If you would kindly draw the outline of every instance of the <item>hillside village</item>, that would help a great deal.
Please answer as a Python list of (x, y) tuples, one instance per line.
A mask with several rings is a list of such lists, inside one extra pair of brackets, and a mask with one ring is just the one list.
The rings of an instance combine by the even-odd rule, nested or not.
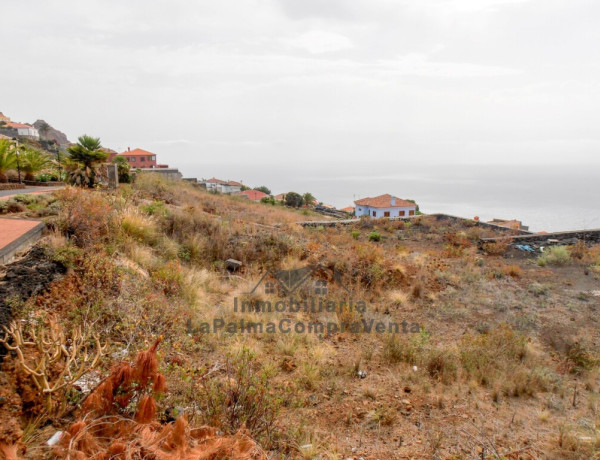
[[(252, 188), (239, 181), (218, 179), (214, 177), (208, 179), (184, 178), (179, 170), (157, 160), (157, 154), (141, 148), (129, 148), (121, 153), (103, 146), (107, 156), (105, 160), (108, 164), (118, 162), (124, 157), (126, 163), (121, 164), (121, 168), (127, 167), (130, 171), (153, 171), (168, 179), (178, 180), (183, 179), (191, 183), (195, 183), (209, 191), (230, 195), (235, 195), (268, 204), (282, 204), (287, 206), (309, 208), (322, 214), (340, 218), (345, 217), (358, 218), (365, 216), (377, 218), (382, 217), (398, 217), (411, 216), (420, 214), (418, 203), (413, 200), (409, 200), (386, 194), (374, 197), (365, 197), (354, 201), (353, 205), (338, 209), (315, 198), (310, 193), (306, 193), (298, 198), (296, 192), (286, 192), (273, 195), (268, 187), (264, 186)], [(32, 146), (44, 152), (58, 164), (48, 163), (46, 168), (39, 167), (35, 172), (45, 183), (47, 178), (58, 181), (60, 174), (51, 174), (56, 171), (61, 160), (60, 153), (71, 144), (63, 133), (54, 129), (46, 121), (38, 120), (35, 124), (15, 123), (0, 111), (0, 139), (30, 141), (36, 143)], [(529, 230), (519, 220), (495, 218), (487, 223), (519, 230)], [(9, 182), (17, 180), (12, 169), (9, 173)], [(125, 175), (121, 174), (121, 180), (129, 181)], [(99, 178), (108, 180), (105, 173)], [(34, 178), (28, 177), (30, 182)], [(285, 200), (289, 193), (290, 198)]]

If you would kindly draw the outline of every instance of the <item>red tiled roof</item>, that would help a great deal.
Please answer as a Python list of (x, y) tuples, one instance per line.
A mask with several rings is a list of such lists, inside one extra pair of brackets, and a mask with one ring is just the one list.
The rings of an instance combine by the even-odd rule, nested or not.
[(241, 196), (244, 196), (250, 199), (250, 200), (257, 201), (263, 198), (268, 196), (267, 194), (261, 191), (257, 190), (245, 190), (240, 193)]
[(241, 183), (234, 181), (224, 181), (214, 177), (205, 181), (208, 183), (215, 183), (220, 185), (239, 186), (241, 187), (242, 185)]
[(222, 185), (226, 185), (227, 183), (227, 182), (213, 177), (213, 178), (207, 180), (206, 182), (209, 183), (214, 183)]
[(11, 122), (7, 122), (6, 125), (12, 128), (34, 128), (30, 125), (19, 123)]
[(157, 154), (137, 148), (136, 149), (129, 151), (125, 151), (118, 154), (120, 156), (142, 156), (155, 155)]
[(355, 208), (353, 206), (349, 206), (349, 207), (342, 208), (341, 211), (352, 213), (350, 212), (354, 212)]
[(391, 205), (393, 197), (389, 194), (385, 194), (375, 197), (370, 197), (357, 200), (354, 203), (357, 205), (367, 206), (377, 208), (385, 208), (408, 207), (416, 207), (415, 203), (397, 198), (395, 198), (395, 205)]

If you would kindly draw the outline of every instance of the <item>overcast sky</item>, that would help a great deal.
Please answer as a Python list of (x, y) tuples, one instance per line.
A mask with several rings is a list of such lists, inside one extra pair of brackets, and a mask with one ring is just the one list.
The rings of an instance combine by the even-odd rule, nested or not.
[(270, 165), (322, 161), (340, 164), (381, 161), (398, 168), (409, 162), (561, 162), (600, 163), (600, 2), (596, 0), (172, 0), (2, 0), (0, 35), (0, 110), (17, 121), (32, 122), (41, 117), (67, 134), (71, 140), (84, 133), (101, 137), (104, 145), (119, 150), (136, 146), (159, 153), (161, 162), (203, 166), (194, 173), (211, 177), (210, 164), (247, 163)]

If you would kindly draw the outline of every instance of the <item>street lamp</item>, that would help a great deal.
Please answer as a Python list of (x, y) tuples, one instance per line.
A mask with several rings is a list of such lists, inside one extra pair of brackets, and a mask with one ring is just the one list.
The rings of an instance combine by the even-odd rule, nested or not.
[(54, 138), (54, 143), (56, 151), (58, 167), (59, 182), (62, 181), (62, 170), (60, 150), (60, 146), (57, 140), (55, 139)]
[(18, 183), (21, 184), (21, 180), (20, 161), (20, 154), (18, 148), (18, 140), (16, 137), (12, 139), (14, 140), (16, 144), (15, 148), (16, 148), (15, 154), (16, 154), (17, 165), (18, 177)]

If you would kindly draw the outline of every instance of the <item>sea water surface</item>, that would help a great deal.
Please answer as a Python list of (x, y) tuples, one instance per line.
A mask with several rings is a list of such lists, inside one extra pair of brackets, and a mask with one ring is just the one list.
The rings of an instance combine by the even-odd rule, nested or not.
[(181, 169), (188, 176), (202, 178), (218, 177), (224, 179), (241, 181), (250, 186), (268, 185), (273, 194), (290, 191), (301, 193), (310, 192), (320, 201), (340, 208), (353, 205), (355, 199), (387, 193), (400, 197), (416, 200), (423, 213), (441, 212), (471, 218), (478, 215), (483, 221), (498, 218), (520, 220), (533, 231), (553, 231), (600, 228), (600, 165), (563, 165), (549, 164), (505, 165), (426, 164), (397, 162), (379, 163), (375, 162), (353, 163), (302, 162), (292, 158), (288, 162), (276, 162), (241, 164), (225, 164), (217, 160), (201, 167), (197, 164), (183, 165)]

